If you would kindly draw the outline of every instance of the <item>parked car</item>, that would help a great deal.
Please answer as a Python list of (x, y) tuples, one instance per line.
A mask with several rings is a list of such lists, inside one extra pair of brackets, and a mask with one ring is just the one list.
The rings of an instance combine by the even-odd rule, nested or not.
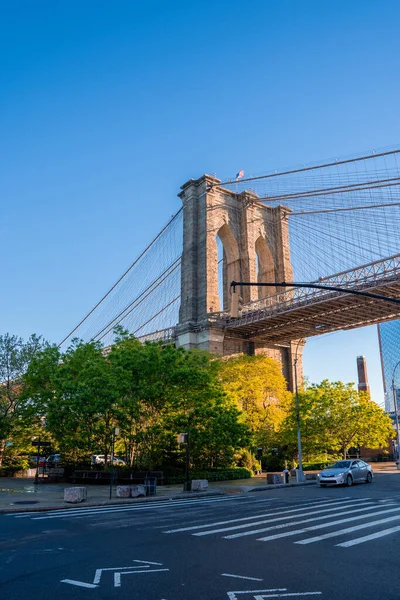
[[(106, 461), (106, 459), (105, 455), (92, 455), (92, 460), (91, 458), (92, 465), (104, 465)], [(113, 462), (114, 466), (124, 466), (126, 465), (125, 461), (116, 456), (114, 456)], [(112, 463), (111, 462), (111, 457), (108, 457), (108, 464)]]
[(98, 465), (105, 464), (105, 455), (92, 455), (91, 460), (92, 465)]
[(361, 460), (340, 460), (333, 464), (332, 466), (325, 469), (317, 475), (317, 481), (321, 487), (325, 487), (327, 485), (345, 485), (349, 486), (359, 482), (371, 483), (374, 476), (372, 468), (369, 464)]
[[(39, 467), (42, 467), (46, 465), (46, 457), (39, 457)], [(31, 461), (36, 465), (38, 461), (38, 459), (37, 455), (34, 455), (30, 456), (30, 461)]]
[(50, 467), (53, 466), (57, 466), (61, 460), (61, 455), (59, 454), (55, 454), (48, 456), (46, 460), (46, 465)]

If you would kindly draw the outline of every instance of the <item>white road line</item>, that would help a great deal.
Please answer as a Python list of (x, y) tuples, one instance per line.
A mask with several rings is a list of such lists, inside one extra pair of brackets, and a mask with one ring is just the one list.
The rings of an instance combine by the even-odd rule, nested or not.
[(115, 505), (92, 508), (68, 509), (49, 512), (40, 517), (34, 517), (33, 515), (38, 513), (29, 513), (29, 517), (33, 520), (40, 520), (71, 517), (76, 518), (84, 518), (91, 515), (117, 513), (122, 512), (134, 512), (146, 510), (151, 510), (157, 508), (172, 508), (178, 506), (183, 507), (188, 506), (192, 507), (196, 504), (204, 504), (221, 502), (221, 500), (217, 500), (213, 501), (209, 500), (205, 500), (200, 503), (195, 501), (185, 500), (183, 501), (171, 501), (167, 503), (157, 503), (157, 506), (145, 506), (141, 507), (128, 505), (122, 506)]
[(142, 564), (155, 565), (161, 566), (164, 563), (154, 562), (138, 560), (133, 560), (133, 562), (142, 563)]
[(387, 518), (378, 520), (339, 530), (318, 536), (294, 542), (296, 544), (304, 545), (339, 536), (354, 532), (362, 529), (389, 522), (400, 519), (400, 515), (396, 515)]
[[(241, 533), (233, 534), (224, 537), (224, 539), (233, 539), (247, 536), (274, 530), (287, 528), (301, 524), (323, 520), (333, 517), (349, 514), (349, 510), (347, 510), (350, 506), (344, 511), (340, 512), (334, 512), (331, 508), (330, 512), (334, 514), (329, 514), (321, 516), (313, 517), (306, 519), (298, 521), (293, 521), (256, 530), (249, 530)], [(379, 505), (371, 505), (364, 508), (354, 508), (352, 512), (362, 512), (370, 510), (374, 510), (382, 507)], [(323, 526), (329, 526), (329, 522)], [(364, 518), (364, 514), (362, 516), (358, 518)], [(319, 511), (322, 512), (328, 512), (326, 511)], [(371, 503), (365, 503), (368, 504), (373, 504)], [(297, 515), (300, 516), (305, 516), (303, 515)]]
[(241, 579), (256, 581), (263, 581), (263, 579), (246, 576), (235, 575), (233, 574), (222, 573), (221, 576), (236, 578)]
[[(143, 504), (127, 504), (123, 505), (119, 504), (101, 505), (90, 507), (70, 508), (47, 510), (49, 511), (42, 511), (44, 515), (73, 514), (81, 514), (83, 513), (88, 514), (91, 512), (99, 510), (146, 510), (158, 508), (177, 506), (183, 506), (187, 505), (194, 506), (198, 505), (200, 508), (203, 504), (210, 503), (215, 503), (239, 500), (243, 500), (243, 497), (237, 498), (229, 497), (227, 498), (213, 497), (194, 499), (175, 500), (169, 499), (152, 502), (147, 502)], [(14, 513), (8, 513), (4, 516), (19, 518), (28, 518), (34, 514), (33, 512)]]
[(65, 580), (61, 580), (61, 582), (77, 586), (87, 588), (97, 588), (98, 586), (93, 584), (87, 583), (69, 579), (63, 579)]
[[(330, 527), (334, 527), (343, 523), (350, 522), (361, 519), (370, 517), (370, 516), (374, 517), (379, 514), (385, 514), (389, 511), (383, 510), (378, 512), (366, 514), (359, 516), (352, 516), (348, 518), (338, 520), (309, 527), (280, 534), (259, 538), (258, 537), (258, 541), (269, 541), (284, 537), (287, 537), (316, 530)], [(390, 509), (393, 510), (400, 510), (400, 506), (398, 509)]]
[(121, 585), (121, 576), (124, 575), (129, 574), (146, 573), (163, 572), (168, 571), (170, 570), (166, 568), (164, 569), (155, 569), (147, 571), (132, 570), (128, 571), (126, 570), (119, 572), (114, 573), (114, 587), (120, 587)]
[[(102, 572), (107, 571), (120, 571), (136, 569), (147, 568), (145, 567), (134, 567), (131, 566), (127, 567), (118, 567), (108, 568), (96, 569), (95, 576), (93, 582), (94, 584), (98, 584), (101, 580)], [(139, 571), (142, 572), (144, 571)]]
[(264, 600), (268, 598), (294, 597), (300, 597), (318, 595), (322, 595), (322, 592), (318, 591), (314, 592), (306, 592), (296, 593), (270, 594), (266, 594), (254, 596), (254, 600)]
[(253, 590), (247, 590), (233, 591), (227, 592), (228, 596), (230, 600), (237, 600), (237, 595), (240, 594), (258, 593), (269, 592), (276, 592), (287, 591), (287, 588), (272, 588), (274, 589)]
[(389, 535), (396, 532), (400, 531), (400, 525), (392, 528), (388, 529), (366, 536), (359, 538), (354, 539), (343, 543), (335, 545), (341, 547), (350, 547), (356, 545), (376, 539), (382, 537)]
[[(235, 530), (247, 528), (258, 525), (293, 519), (293, 517), (313, 516), (312, 518), (305, 521), (301, 521), (293, 523), (292, 522), (282, 525), (282, 527), (287, 527), (294, 524), (306, 522), (319, 519), (325, 519), (330, 517), (330, 513), (343, 514), (347, 514), (349, 508), (353, 508), (356, 510), (361, 510), (363, 509), (358, 509), (359, 503), (354, 504), (349, 504), (345, 506), (341, 505), (339, 511), (342, 507), (347, 510), (343, 512), (336, 513), (338, 507), (325, 508), (307, 512), (304, 512), (297, 515), (281, 516), (275, 518), (259, 521), (253, 524), (248, 523), (229, 527), (194, 533), (192, 535), (197, 537)], [(230, 539), (234, 537), (239, 537), (247, 535), (252, 535), (255, 533), (261, 533), (270, 529), (271, 528), (267, 527), (233, 535), (223, 536), (227, 539)], [(329, 513), (319, 518), (312, 515), (317, 515), (322, 513)], [(368, 503), (363, 503), (373, 505), (372, 501)]]
[(299, 508), (287, 510), (282, 510), (282, 507), (273, 510), (280, 510), (280, 512), (269, 512), (258, 515), (236, 519), (233, 519), (205, 524), (193, 526), (174, 529), (162, 532), (168, 534), (183, 532), (211, 527), (240, 522), (254, 520), (270, 516), (275, 516), (281, 514), (285, 514), (299, 512), (308, 508), (315, 508), (319, 506), (340, 506), (349, 502), (354, 502), (354, 500), (344, 500), (339, 503), (335, 501), (327, 501), (319, 503), (315, 503), (317, 506), (306, 505)]
[[(70, 508), (56, 510), (42, 511), (43, 516), (61, 515), (60, 514), (72, 515), (76, 514), (80, 516), (99, 510), (109, 511), (142, 510), (150, 510), (156, 508), (179, 506), (184, 506), (188, 505), (194, 507), (197, 505), (202, 508), (203, 504), (242, 500), (248, 500), (247, 505), (251, 502), (244, 496), (222, 498), (218, 497), (181, 500), (163, 500), (152, 503), (140, 504), (129, 504), (125, 505), (115, 504), (90, 507)], [(23, 518), (31, 518), (37, 512), (14, 512), (5, 514), (6, 517)], [(321, 503), (332, 502), (332, 500), (318, 501), (307, 503), (304, 506)], [(335, 502), (341, 502), (350, 498), (346, 497)], [(262, 501), (267, 503), (267, 500)]]

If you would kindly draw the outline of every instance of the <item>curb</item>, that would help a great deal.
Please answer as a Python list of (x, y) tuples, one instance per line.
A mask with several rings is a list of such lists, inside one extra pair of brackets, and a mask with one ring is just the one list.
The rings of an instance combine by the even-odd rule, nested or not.
[(316, 485), (318, 481), (314, 480), (308, 480), (308, 481), (284, 484), (269, 484), (265, 486), (254, 487), (248, 490), (248, 492), (267, 491), (273, 489), (296, 487), (307, 485)]
[(0, 514), (4, 514), (36, 512), (44, 512), (62, 510), (70, 510), (78, 508), (87, 508), (111, 506), (131, 505), (142, 503), (149, 503), (168, 500), (172, 502), (176, 500), (218, 496), (230, 495), (234, 492), (241, 494), (246, 493), (269, 491), (276, 489), (297, 487), (307, 485), (316, 485), (316, 481), (312, 480), (298, 483), (278, 484), (271, 484), (249, 487), (251, 488), (232, 488), (232, 490), (208, 492), (196, 492), (178, 493), (171, 496), (162, 496), (145, 498), (113, 500), (107, 500), (99, 502), (92, 502), (76, 504), (60, 505), (61, 504), (47, 506), (23, 507), (14, 507), (0, 508)]

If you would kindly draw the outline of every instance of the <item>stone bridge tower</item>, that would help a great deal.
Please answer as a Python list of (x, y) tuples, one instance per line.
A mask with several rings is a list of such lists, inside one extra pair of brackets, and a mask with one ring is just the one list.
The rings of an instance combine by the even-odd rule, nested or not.
[[(257, 195), (249, 191), (238, 193), (219, 187), (220, 180), (206, 175), (197, 180), (190, 180), (182, 186), (180, 195), (183, 205), (183, 249), (181, 269), (181, 302), (177, 335), (177, 345), (187, 348), (200, 348), (225, 356), (243, 353), (252, 354), (265, 354), (281, 362), (283, 373), (287, 380), (289, 389), (293, 389), (293, 363), (296, 353), (298, 357), (298, 372), (301, 380), (302, 366), (302, 343), (293, 342), (278, 346), (268, 346), (258, 342), (252, 342), (216, 325), (210, 317), (212, 313), (230, 309), (230, 281), (292, 281), (289, 243), (288, 220), (284, 217), (290, 210), (281, 206), (270, 208), (257, 201)], [(244, 287), (241, 292), (244, 304), (278, 292), (275, 288)], [(222, 260), (222, 279), (219, 275)]]

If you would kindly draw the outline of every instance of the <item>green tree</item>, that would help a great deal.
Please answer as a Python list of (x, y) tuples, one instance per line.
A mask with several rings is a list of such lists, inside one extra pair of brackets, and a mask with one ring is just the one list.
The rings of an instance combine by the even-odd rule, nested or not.
[(112, 440), (112, 431), (117, 419), (117, 392), (114, 375), (109, 361), (99, 343), (82, 343), (76, 339), (63, 355), (56, 347), (47, 348), (32, 360), (25, 376), (26, 390), (30, 397), (30, 409), (33, 415), (38, 415), (45, 420), (46, 431), (49, 432), (62, 452), (76, 459), (82, 458), (96, 452), (109, 456)]
[(32, 360), (24, 378), (30, 399), (30, 418), (44, 417), (45, 427), (63, 453), (75, 458), (98, 452), (107, 456), (110, 452), (112, 430), (116, 425), (121, 430), (116, 445), (128, 458), (130, 465), (142, 468), (151, 468), (172, 459), (182, 460), (182, 452), (177, 443), (177, 433), (189, 429), (191, 436), (192, 458), (195, 465), (229, 465), (237, 448), (247, 440), (247, 428), (239, 422), (239, 411), (233, 402), (224, 392), (219, 378), (218, 363), (207, 353), (151, 343), (142, 344), (125, 332), (118, 330), (115, 344), (107, 352), (97, 343), (86, 344), (76, 341), (63, 355), (56, 347), (48, 347)]
[[(340, 452), (344, 458), (349, 448), (353, 446), (365, 446), (371, 448), (378, 448), (386, 443), (393, 432), (390, 418), (377, 404), (369, 399), (369, 395), (355, 390), (353, 384), (333, 383), (326, 380), (317, 385), (313, 384), (299, 393), (299, 403), (303, 449), (305, 455), (315, 456), (324, 452)], [(283, 430), (283, 437), (295, 449), (296, 443), (297, 428), (294, 401), (292, 409), (285, 423)]]
[(109, 357), (119, 388), (119, 422), (122, 436), (126, 442), (130, 463), (148, 467), (164, 462), (167, 457), (179, 455), (176, 439), (178, 433), (189, 429), (191, 438), (191, 456), (195, 464), (206, 464), (229, 463), (236, 448), (245, 434), (243, 426), (238, 422), (239, 412), (223, 392), (219, 378), (217, 362), (208, 353), (197, 351), (187, 351), (170, 345), (164, 346), (153, 343), (141, 344), (131, 336), (121, 334), (112, 348)]
[(2, 465), (7, 445), (7, 441), (13, 445), (13, 453), (17, 445), (17, 438), (13, 440), (13, 431), (18, 429), (22, 411), (27, 401), (25, 393), (23, 375), (26, 371), (31, 359), (46, 345), (43, 339), (33, 334), (26, 343), (20, 337), (8, 334), (0, 335), (0, 466)]
[(255, 356), (240, 356), (221, 362), (220, 375), (225, 391), (235, 400), (238, 408), (242, 413), (242, 420), (249, 428), (253, 435), (253, 446), (263, 447), (265, 454), (277, 443), (277, 435), (283, 421), (287, 415), (292, 395), (287, 390), (286, 382), (282, 374), (281, 367), (277, 361), (262, 355)]

